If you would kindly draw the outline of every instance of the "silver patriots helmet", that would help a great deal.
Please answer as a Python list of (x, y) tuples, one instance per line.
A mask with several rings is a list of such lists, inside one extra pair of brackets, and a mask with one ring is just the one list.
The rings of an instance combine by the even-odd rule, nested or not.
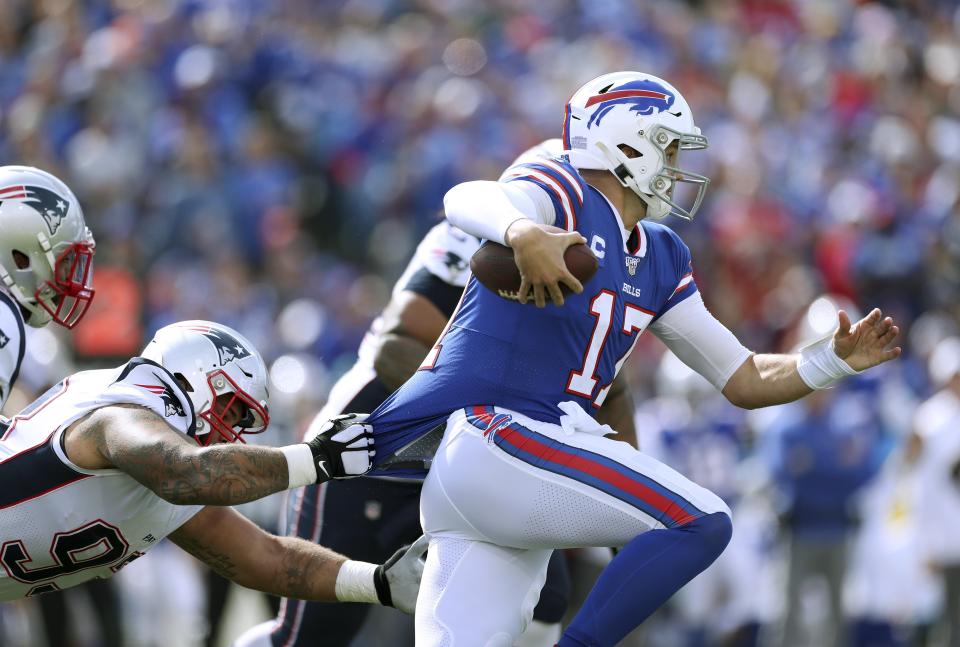
[[(156, 362), (171, 372), (187, 392), (196, 412), (196, 441), (203, 446), (226, 440), (232, 442), (243, 442), (242, 435), (263, 432), (269, 424), (268, 406), (267, 371), (261, 355), (246, 338), (232, 328), (210, 321), (193, 320), (177, 322), (159, 329), (140, 355)], [(243, 414), (238, 423), (231, 425), (224, 418), (224, 414), (238, 403), (242, 404)]]
[(94, 296), (92, 263), (95, 247), (93, 236), (86, 226), (79, 202), (67, 185), (44, 170), (23, 166), (2, 166), (0, 170), (0, 280), (13, 297), (28, 314), (27, 323), (37, 328), (53, 321), (68, 328), (74, 327), (82, 319)]

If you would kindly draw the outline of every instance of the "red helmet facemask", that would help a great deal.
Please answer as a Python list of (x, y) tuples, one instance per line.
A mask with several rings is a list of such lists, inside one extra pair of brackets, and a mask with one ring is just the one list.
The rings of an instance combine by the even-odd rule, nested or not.
[(38, 287), (34, 296), (37, 301), (50, 315), (55, 322), (69, 329), (77, 325), (86, 312), (94, 296), (92, 285), (92, 268), (95, 246), (88, 242), (76, 242), (71, 245), (58, 256), (54, 265), (53, 280), (47, 281)]
[[(269, 415), (266, 408), (245, 392), (222, 369), (210, 373), (206, 379), (211, 392), (216, 396), (209, 408), (196, 414), (207, 422), (210, 428), (209, 432), (196, 438), (199, 445), (208, 446), (221, 441), (246, 443), (241, 435), (262, 433), (269, 426)], [(244, 414), (232, 425), (225, 419), (225, 415), (233, 409), (239, 402)]]

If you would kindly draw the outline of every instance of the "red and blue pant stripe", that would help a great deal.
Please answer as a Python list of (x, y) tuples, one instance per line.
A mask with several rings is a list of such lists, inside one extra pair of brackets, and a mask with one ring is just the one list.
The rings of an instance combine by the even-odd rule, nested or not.
[(603, 455), (558, 441), (514, 422), (508, 414), (496, 413), (492, 406), (475, 406), (465, 409), (469, 423), (488, 434), (493, 434), (493, 442), (506, 453), (537, 468), (567, 477), (590, 486), (631, 505), (669, 528), (682, 526), (706, 514), (687, 499), (645, 475)]

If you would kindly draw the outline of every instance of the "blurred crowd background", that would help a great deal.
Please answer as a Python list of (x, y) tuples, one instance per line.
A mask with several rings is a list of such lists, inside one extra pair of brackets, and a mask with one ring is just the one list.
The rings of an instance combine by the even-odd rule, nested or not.
[[(358, 344), (420, 237), (440, 215), (443, 192), (460, 180), (494, 178), (521, 150), (560, 133), (563, 103), (582, 82), (607, 71), (635, 68), (666, 78), (684, 94), (711, 146), (681, 162), (713, 179), (696, 222), (667, 219), (692, 248), (696, 280), (710, 309), (750, 347), (760, 352), (786, 351), (833, 328), (838, 306), (862, 313), (878, 305), (903, 327), (903, 358), (797, 404), (754, 412), (736, 411), (650, 338), (643, 338), (630, 363), (642, 447), (724, 496), (734, 509), (736, 535), (724, 558), (687, 588), (634, 639), (636, 645), (960, 645), (960, 615), (960, 57), (960, 13), (954, 0), (869, 2), (848, 0), (272, 0), (0, 0), (0, 160), (49, 169), (74, 188), (97, 240), (94, 307), (73, 335), (36, 330), (10, 415), (48, 384), (79, 368), (114, 364), (136, 353), (155, 328), (179, 319), (208, 318), (237, 327), (263, 351), (272, 379), (272, 445), (292, 441), (324, 400), (331, 382), (351, 364)], [(123, 611), (96, 623), (99, 593), (68, 596), (53, 616), (75, 645), (218, 645), (261, 618), (239, 613), (225, 630), (196, 567), (174, 549), (159, 549), (122, 573), (112, 595)], [(3, 606), (2, 644), (42, 645), (41, 614), (32, 603)], [(248, 510), (264, 526), (276, 525), (277, 498)], [(569, 555), (588, 574), (603, 552)]]

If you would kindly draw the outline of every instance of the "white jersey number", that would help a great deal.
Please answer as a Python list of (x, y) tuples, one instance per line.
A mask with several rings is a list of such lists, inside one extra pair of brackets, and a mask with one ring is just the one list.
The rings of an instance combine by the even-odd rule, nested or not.
[[(31, 568), (26, 565), (34, 560), (28, 553), (22, 540), (6, 541), (0, 550), (0, 561), (10, 577), (28, 584), (40, 583), (75, 573), (87, 569), (105, 566), (122, 559), (130, 547), (117, 528), (101, 520), (97, 520), (74, 530), (55, 534), (51, 545), (50, 554), (56, 562), (55, 565)], [(34, 595), (56, 589), (56, 585), (48, 584), (33, 588), (30, 593)]]
[[(591, 398), (599, 380), (596, 375), (599, 359), (611, 330), (616, 294), (607, 290), (603, 290), (590, 301), (590, 311), (597, 319), (580, 369), (571, 370), (566, 390), (570, 393), (585, 398)], [(642, 332), (653, 318), (653, 313), (626, 302), (624, 309), (623, 324), (620, 332), (630, 337), (636, 332)], [(640, 338), (638, 333), (628, 350), (615, 363), (614, 378)], [(592, 405), (598, 408), (603, 404), (613, 380), (602, 387)]]

